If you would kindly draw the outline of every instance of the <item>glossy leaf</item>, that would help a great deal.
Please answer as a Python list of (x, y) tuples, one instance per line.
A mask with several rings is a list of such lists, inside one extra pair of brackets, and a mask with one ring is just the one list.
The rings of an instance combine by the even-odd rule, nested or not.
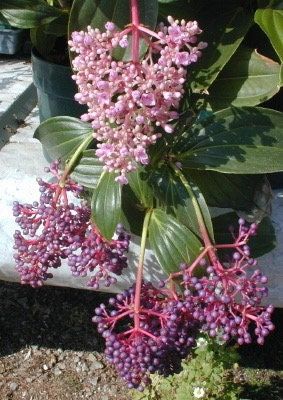
[(35, 131), (34, 136), (36, 138), (40, 141), (48, 157), (54, 160), (59, 158), (63, 160), (68, 158), (87, 137), (92, 137), (92, 133), (93, 131), (91, 125), (83, 122), (76, 118), (65, 116), (57, 116), (49, 119), (40, 124)]
[(98, 181), (103, 171), (103, 165), (95, 155), (95, 150), (91, 149), (89, 150), (85, 150), (78, 164), (75, 168), (71, 176), (74, 180), (85, 187), (92, 189), (96, 187)]
[[(224, 173), (247, 174), (256, 174), (283, 171), (283, 114), (279, 112), (262, 108), (244, 107), (242, 108), (231, 108), (218, 112), (197, 124), (183, 136), (183, 154), (179, 154), (178, 158), (181, 162), (184, 169), (194, 169), (213, 170)], [(180, 142), (178, 145), (180, 150)]]
[[(209, 46), (203, 52), (201, 60), (194, 66), (189, 78), (193, 91), (198, 92), (207, 89), (215, 80), (220, 72), (235, 52), (243, 40), (252, 23), (252, 15), (250, 11), (239, 6), (239, 2), (235, 1), (229, 1), (225, 2), (216, 0), (206, 0), (204, 1), (194, 0), (188, 9), (192, 8), (191, 18), (195, 19), (199, 22), (200, 26), (204, 31), (199, 40), (207, 42)], [(192, 12), (196, 7), (196, 13)]]
[(12, 26), (25, 29), (34, 28), (44, 24), (48, 24), (58, 18), (61, 18), (66, 12), (58, 8), (50, 6), (43, 0), (1, 0), (0, 5), (0, 11)]
[[(266, 216), (259, 225), (257, 235), (251, 238), (248, 244), (251, 249), (251, 255), (256, 258), (261, 256), (273, 250), (276, 246), (276, 238), (275, 231), (270, 218)], [(229, 232), (229, 227), (233, 226), (236, 232), (238, 228), (238, 224), (239, 216), (234, 212), (230, 212), (213, 218), (213, 223), (216, 240), (217, 243), (232, 243), (233, 239), (230, 230)]]
[(122, 211), (121, 206), (121, 191), (122, 193), (121, 185), (115, 181), (116, 174), (107, 172), (103, 172), (93, 193), (91, 204), (92, 214), (92, 218), (95, 223), (102, 234), (105, 238), (110, 239), (112, 238), (115, 231), (117, 225), (121, 220)]
[(150, 186), (147, 181), (147, 175), (143, 167), (139, 167), (137, 170), (128, 174), (128, 178), (129, 184), (131, 188), (135, 194), (141, 205), (142, 204), (144, 208), (149, 208), (153, 207), (154, 201), (152, 188)]
[[(167, 212), (174, 215), (176, 219), (191, 230), (197, 235), (200, 236), (199, 227), (194, 206), (192, 200), (183, 184), (170, 168), (163, 166), (153, 172), (150, 177), (150, 182), (155, 193), (159, 201), (159, 206)], [(190, 181), (191, 189), (194, 191), (203, 215), (208, 230), (212, 239), (213, 239), (213, 229), (209, 211), (203, 195), (194, 183)]]
[(221, 72), (216, 80), (209, 89), (209, 95), (208, 100), (210, 105), (214, 111), (226, 108), (231, 105), (238, 106), (252, 106), (257, 105), (269, 99), (280, 90), (280, 65), (272, 60), (261, 55), (254, 50), (241, 47), (237, 51)]
[(151, 216), (149, 227), (149, 240), (151, 248), (164, 271), (169, 274), (179, 269), (180, 263), (185, 262), (190, 263), (199, 254), (201, 246), (202, 246), (200, 242), (193, 232), (179, 222), (173, 217), (161, 209), (154, 209)]
[(282, 1), (273, 1), (269, 7), (262, 9), (258, 9), (255, 14), (255, 21), (261, 28), (265, 32), (278, 55), (281, 61), (283, 61), (283, 5)]
[(241, 211), (253, 216), (253, 219), (259, 220), (265, 215), (270, 213), (270, 208), (272, 197), (272, 192), (269, 183), (264, 175), (239, 175), (223, 174), (212, 171), (207, 171), (189, 170), (188, 173), (189, 177), (197, 184), (206, 200), (208, 205), (212, 207), (223, 208), (232, 208), (236, 210)]

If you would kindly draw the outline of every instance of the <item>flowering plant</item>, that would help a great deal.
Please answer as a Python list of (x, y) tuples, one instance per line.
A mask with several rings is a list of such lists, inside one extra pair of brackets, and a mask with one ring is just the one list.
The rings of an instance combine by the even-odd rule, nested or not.
[[(197, 21), (161, 17), (157, 25), (158, 1), (130, 0), (104, 4), (94, 1), (87, 14), (80, 1), (74, 1), (73, 8), (76, 12), (78, 30), (73, 29), (69, 41), (75, 80), (78, 86), (77, 101), (88, 106), (88, 112), (80, 118), (56, 117), (42, 123), (34, 134), (41, 142), (47, 155), (53, 160), (50, 170), (54, 177), (52, 182), (38, 181), (40, 188), (40, 200), (32, 204), (14, 204), (14, 214), (21, 229), (15, 233), (15, 258), (22, 282), (37, 287), (52, 276), (54, 268), (60, 267), (62, 259), (66, 259), (73, 276), (89, 276), (88, 285), (94, 289), (114, 285), (127, 269), (136, 269), (136, 278), (131, 287), (97, 308), (93, 320), (106, 341), (106, 356), (130, 387), (142, 390), (150, 381), (150, 374), (155, 372), (167, 374), (175, 370), (194, 344), (197, 332), (201, 330), (225, 342), (234, 341), (241, 345), (256, 339), (258, 344), (263, 344), (265, 338), (274, 328), (271, 318), (273, 307), (260, 305), (267, 292), (267, 277), (256, 268), (257, 262), (253, 257), (271, 249), (274, 245), (271, 225), (268, 216), (270, 201), (270, 188), (264, 174), (283, 170), (282, 153), (282, 113), (265, 108), (250, 107), (252, 98), (236, 100), (236, 107), (228, 100), (215, 101), (212, 85), (226, 61), (240, 44), (239, 40), (223, 52), (217, 62), (210, 60), (210, 68), (204, 73), (209, 57), (209, 42), (201, 41), (202, 31)], [(146, 281), (143, 276), (145, 251), (147, 244), (166, 275), (162, 281)], [(136, 266), (126, 262), (131, 233), (140, 236), (140, 255)], [(235, 209), (241, 216), (232, 212), (212, 218), (210, 206)], [(241, 9), (243, 32), (251, 24), (244, 5)], [(280, 69), (279, 64), (264, 58), (256, 58), (263, 69), (266, 62)], [(74, 197), (85, 197), (81, 202), (73, 201)], [(223, 236), (224, 226), (231, 232)], [(76, 25), (74, 16), (72, 28)]]

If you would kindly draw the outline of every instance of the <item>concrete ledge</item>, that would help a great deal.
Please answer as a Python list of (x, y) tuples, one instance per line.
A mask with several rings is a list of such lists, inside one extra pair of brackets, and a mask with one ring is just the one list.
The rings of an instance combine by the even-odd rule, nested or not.
[(16, 130), (30, 113), (37, 103), (37, 98), (36, 89), (32, 81), (32, 67), (30, 61), (20, 57), (18, 58), (2, 55), (0, 58), (0, 149), (8, 142), (10, 137), (16, 132)]
[(35, 86), (31, 83), (10, 105), (6, 110), (0, 117), (0, 149), (8, 142), (10, 137), (14, 134), (19, 126), (25, 119), (30, 113), (32, 109), (36, 106), (37, 102), (37, 95)]

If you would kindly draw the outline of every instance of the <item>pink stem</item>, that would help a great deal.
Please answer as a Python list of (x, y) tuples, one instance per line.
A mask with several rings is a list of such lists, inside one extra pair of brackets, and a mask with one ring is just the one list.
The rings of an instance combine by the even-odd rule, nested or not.
[(139, 15), (138, 0), (131, 0), (131, 8), (132, 28), (132, 60), (135, 64), (139, 62), (139, 37), (140, 39), (139, 28), (140, 23), (139, 19)]
[(241, 241), (241, 242), (230, 244), (226, 244), (216, 245), (213, 247), (217, 249), (226, 248), (236, 248), (240, 246), (244, 245), (248, 242), (244, 241)]
[(150, 36), (154, 37), (159, 40), (160, 40), (160, 37), (153, 31), (143, 26), (139, 26), (139, 31), (141, 31), (149, 35)]

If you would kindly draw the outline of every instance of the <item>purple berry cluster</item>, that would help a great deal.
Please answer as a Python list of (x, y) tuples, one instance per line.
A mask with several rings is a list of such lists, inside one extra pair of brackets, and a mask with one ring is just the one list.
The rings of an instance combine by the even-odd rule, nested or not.
[(120, 275), (123, 268), (127, 266), (126, 252), (129, 246), (129, 236), (120, 224), (117, 228), (118, 240), (106, 241), (98, 232), (95, 226), (90, 223), (91, 211), (86, 202), (82, 201), (77, 205), (68, 201), (68, 195), (79, 197), (83, 188), (68, 177), (62, 183), (59, 171), (59, 162), (55, 161), (48, 170), (56, 177), (56, 182), (45, 182), (41, 179), (38, 180), (40, 195), (39, 201), (32, 204), (22, 204), (14, 202), (13, 213), (21, 229), (16, 231), (14, 235), (14, 243), (16, 267), (21, 277), (21, 283), (37, 287), (42, 286), (47, 279), (54, 277), (50, 269), (60, 267), (62, 259), (68, 259), (68, 263), (74, 276), (85, 276), (90, 272), (95, 274), (90, 280), (89, 285), (98, 290), (100, 280), (104, 280), (105, 285), (108, 286), (116, 281), (112, 274)]
[(135, 312), (135, 287), (131, 288), (109, 300), (109, 309), (103, 303), (95, 311), (96, 316), (92, 319), (98, 326), (98, 330), (106, 340), (106, 355), (110, 363), (114, 365), (120, 375), (127, 383), (129, 388), (136, 388), (142, 391), (146, 385), (150, 382), (148, 373), (158, 372), (164, 374), (172, 373), (183, 357), (185, 357), (194, 342), (194, 325), (190, 308), (186, 307), (185, 303), (177, 298), (170, 298), (166, 291), (161, 290), (148, 283), (143, 283), (141, 292), (139, 312)]
[[(109, 360), (116, 368), (121, 377), (126, 381), (129, 387), (143, 390), (149, 381), (149, 374), (155, 372), (164, 374), (172, 372), (181, 359), (186, 356), (194, 341), (195, 334), (200, 330), (205, 331), (211, 336), (223, 341), (236, 340), (238, 344), (249, 344), (256, 335), (258, 344), (263, 344), (265, 338), (274, 328), (271, 318), (273, 306), (264, 307), (260, 305), (263, 297), (267, 295), (267, 279), (258, 269), (251, 271), (257, 263), (250, 255), (250, 250), (247, 244), (249, 237), (255, 235), (257, 226), (253, 224), (249, 227), (240, 218), (238, 235), (234, 235), (234, 243), (206, 247), (191, 265), (181, 264), (180, 271), (173, 274), (157, 288), (151, 284), (143, 282), (138, 300), (135, 286), (111, 299), (107, 308), (103, 303), (95, 311), (93, 322), (97, 323), (98, 330), (106, 340), (106, 354)], [(201, 278), (193, 275), (199, 266), (206, 272)], [(219, 256), (220, 251), (224, 252), (222, 261)], [(174, 282), (178, 279), (178, 285)]]
[(119, 224), (116, 229), (117, 240), (108, 241), (102, 237), (94, 226), (89, 226), (83, 241), (79, 242), (74, 242), (69, 250), (68, 263), (71, 269), (73, 276), (87, 276), (89, 272), (94, 272), (87, 285), (97, 290), (99, 288), (99, 283), (102, 279), (106, 287), (116, 283), (117, 279), (111, 274), (121, 275), (123, 269), (127, 267), (127, 260), (126, 253), (129, 248), (130, 235), (125, 232), (123, 225)]

